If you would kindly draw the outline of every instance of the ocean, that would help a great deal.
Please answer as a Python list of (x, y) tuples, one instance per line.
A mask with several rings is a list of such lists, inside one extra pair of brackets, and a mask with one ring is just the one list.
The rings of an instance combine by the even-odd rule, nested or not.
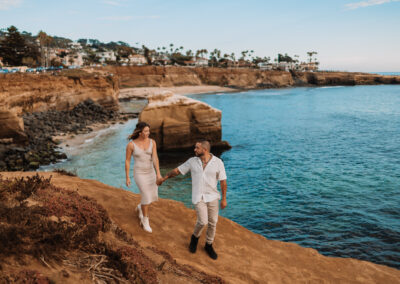
[[(297, 243), (302, 246), (314, 248), (324, 255), (340, 257), (351, 257), (400, 268), (400, 86), (390, 85), (368, 86), (273, 89), (231, 93), (190, 95), (196, 99), (222, 110), (223, 139), (228, 141), (234, 148), (221, 154), (228, 176), (228, 207), (219, 213), (223, 216), (229, 218), (252, 231), (271, 239)], [(134, 183), (129, 189), (125, 187), (124, 165), (126, 138), (132, 131), (137, 121), (132, 120), (122, 125), (116, 125), (99, 133), (95, 139), (87, 139), (86, 143), (78, 148), (68, 150), (71, 156), (67, 161), (41, 169), (63, 168), (77, 173), (82, 178), (95, 179), (107, 184), (135, 192), (139, 192)], [(160, 197), (182, 201), (187, 207), (192, 208), (190, 176), (179, 176), (164, 183), (159, 189)], [(164, 173), (177, 166), (189, 156), (169, 156), (161, 155), (161, 171)]]

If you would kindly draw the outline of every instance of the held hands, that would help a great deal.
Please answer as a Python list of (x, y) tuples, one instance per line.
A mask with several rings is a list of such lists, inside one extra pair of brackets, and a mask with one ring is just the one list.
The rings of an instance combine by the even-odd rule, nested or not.
[(165, 180), (163, 177), (159, 176), (158, 178), (157, 176), (156, 184), (159, 186), (163, 185), (162, 184)]
[(227, 202), (226, 198), (223, 198), (221, 201), (221, 209), (222, 209), (226, 208), (227, 204)]

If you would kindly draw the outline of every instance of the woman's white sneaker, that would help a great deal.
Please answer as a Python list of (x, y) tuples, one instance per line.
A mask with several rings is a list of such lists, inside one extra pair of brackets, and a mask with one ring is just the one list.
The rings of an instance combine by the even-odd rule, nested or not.
[(145, 215), (141, 221), (141, 225), (146, 232), (152, 233), (152, 230), (149, 224), (149, 218), (146, 216)]
[(138, 215), (138, 217), (141, 221), (143, 219), (143, 215), (141, 207), (141, 204), (140, 204), (136, 207), (136, 211)]

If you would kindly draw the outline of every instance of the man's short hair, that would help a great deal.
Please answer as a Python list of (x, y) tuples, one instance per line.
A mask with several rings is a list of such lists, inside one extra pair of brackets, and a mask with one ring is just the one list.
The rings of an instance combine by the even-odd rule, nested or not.
[(199, 140), (198, 143), (200, 143), (204, 149), (206, 149), (209, 153), (211, 149), (211, 145), (209, 141), (207, 140)]

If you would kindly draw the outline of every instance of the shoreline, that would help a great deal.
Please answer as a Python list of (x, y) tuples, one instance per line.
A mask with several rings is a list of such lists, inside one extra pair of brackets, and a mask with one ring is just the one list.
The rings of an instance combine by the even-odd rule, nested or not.
[(201, 85), (197, 86), (189, 85), (183, 85), (185, 86), (162, 87), (143, 87), (125, 88), (121, 88), (119, 95), (119, 100), (142, 99), (146, 99), (149, 96), (161, 93), (166, 91), (170, 91), (175, 94), (181, 95), (202, 94), (211, 94), (229, 92), (235, 92), (242, 91), (242, 89), (238, 89), (213, 85)]
[[(145, 100), (148, 96), (161, 93), (165, 91), (170, 91), (180, 95), (203, 94), (213, 94), (227, 92), (234, 92), (243, 91), (235, 89), (209, 85), (204, 85), (202, 86), (190, 86), (168, 87), (154, 87), (132, 88), (120, 89), (120, 96), (122, 91), (125, 90), (123, 97), (119, 97), (120, 104), (125, 101), (138, 100)], [(101, 134), (116, 125), (121, 126), (136, 118), (130, 118), (127, 120), (112, 121), (104, 123), (96, 123), (88, 126), (94, 131), (87, 133), (81, 133), (77, 134), (71, 133), (64, 133), (54, 136), (53, 139), (60, 141), (59, 147), (68, 155), (74, 155), (77, 150), (86, 143), (87, 140), (92, 139), (100, 138)], [(132, 112), (142, 112), (138, 109), (130, 110)]]
[[(59, 147), (62, 149), (62, 152), (67, 154), (68, 158), (72, 155), (72, 156), (77, 155), (76, 151), (80, 152), (78, 151), (83, 147), (89, 142), (95, 142), (95, 138), (101, 138), (101, 136), (107, 132), (112, 130), (113, 128), (118, 129), (116, 128), (121, 127), (132, 119), (126, 120), (127, 121), (121, 120), (116, 122), (114, 121), (106, 123), (96, 123), (89, 126), (93, 130), (88, 133), (84, 133), (76, 134), (70, 133), (58, 135), (53, 137), (54, 140), (60, 141)], [(132, 118), (133, 120), (138, 118)], [(40, 168), (37, 170), (40, 171)]]

